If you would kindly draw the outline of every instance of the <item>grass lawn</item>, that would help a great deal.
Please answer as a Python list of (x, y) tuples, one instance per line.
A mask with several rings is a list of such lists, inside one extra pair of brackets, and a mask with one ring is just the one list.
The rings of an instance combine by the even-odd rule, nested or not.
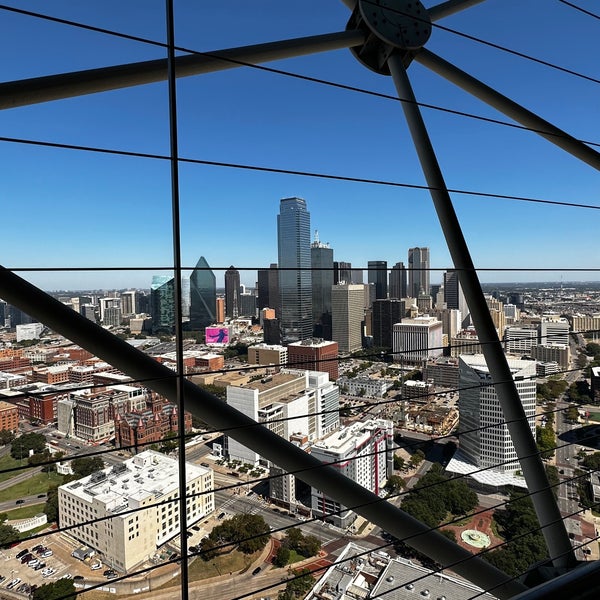
[(21, 498), (24, 496), (40, 494), (46, 492), (51, 485), (61, 484), (63, 480), (63, 476), (56, 473), (39, 473), (24, 481), (0, 491), (0, 502)]
[(9, 520), (26, 519), (34, 516), (38, 514), (43, 512), (45, 501), (44, 499), (41, 504), (28, 505), (23, 507), (12, 510), (6, 512)]
[(593, 412), (589, 414), (589, 420), (594, 421), (600, 422), (600, 413), (598, 412)]
[(28, 461), (25, 459), (21, 461), (14, 459), (8, 453), (7, 455), (0, 457), (0, 482), (5, 481), (9, 479), (24, 471), (19, 470), (15, 471), (6, 471), (9, 469), (20, 466), (21, 464), (26, 465)]
[(290, 551), (290, 556), (288, 560), (288, 565), (301, 561), (306, 559), (307, 558), (297, 553), (294, 549)]

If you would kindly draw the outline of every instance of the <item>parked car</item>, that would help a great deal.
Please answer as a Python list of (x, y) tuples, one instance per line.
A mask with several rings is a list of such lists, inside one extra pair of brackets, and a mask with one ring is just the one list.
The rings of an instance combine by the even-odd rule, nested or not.
[(15, 578), (7, 585), (7, 589), (12, 589), (16, 586), (21, 582), (21, 579), (19, 578)]
[(43, 558), (48, 557), (53, 555), (53, 551), (49, 549), (46, 549), (41, 555)]
[(116, 572), (112, 572), (111, 574), (110, 572), (108, 576), (107, 574), (107, 579), (113, 579), (119, 576), (118, 575)]
[(36, 566), (35, 564), (34, 570), (37, 571), (46, 568), (46, 563), (42, 562), (39, 562)]
[(90, 566), (91, 570), (98, 570), (102, 568), (102, 563), (98, 562), (96, 563), (95, 563)]
[[(40, 545), (37, 545), (32, 548), (32, 552), (39, 552), (37, 551), (43, 549), (43, 545), (39, 544)], [(17, 557), (18, 559), (18, 554)]]
[(257, 567), (252, 571), (252, 574), (253, 576), (258, 574), (261, 570), (261, 566)]
[[(28, 554), (29, 550), (26, 548), (16, 554), (15, 558), (18, 559), (20, 559), (27, 554)], [(35, 551), (35, 548), (34, 549)]]
[(18, 499), (20, 500), (16, 500), (16, 505), (24, 504), (26, 502), (22, 499)]

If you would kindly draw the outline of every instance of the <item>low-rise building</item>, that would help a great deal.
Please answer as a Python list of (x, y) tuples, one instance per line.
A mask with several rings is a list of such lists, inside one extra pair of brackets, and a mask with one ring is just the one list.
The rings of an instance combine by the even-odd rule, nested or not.
[[(179, 476), (178, 461), (157, 452), (147, 450), (120, 464), (101, 470), (79, 480), (60, 486), (58, 492), (58, 507), (61, 526), (71, 528), (69, 534), (101, 555), (104, 563), (124, 572), (152, 558), (159, 547), (180, 533), (179, 510)], [(186, 463), (187, 522), (191, 526), (214, 511), (213, 474), (211, 469)]]

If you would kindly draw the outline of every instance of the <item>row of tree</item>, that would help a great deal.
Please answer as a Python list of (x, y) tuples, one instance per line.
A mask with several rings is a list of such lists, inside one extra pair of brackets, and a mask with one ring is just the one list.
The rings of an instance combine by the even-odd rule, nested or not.
[(250, 554), (263, 549), (269, 541), (270, 529), (262, 516), (250, 514), (238, 514), (225, 520), (219, 525), (213, 528), (209, 536), (202, 540), (199, 548), (202, 558), (207, 561), (214, 559), (219, 553), (231, 551), (234, 547), (244, 554)]

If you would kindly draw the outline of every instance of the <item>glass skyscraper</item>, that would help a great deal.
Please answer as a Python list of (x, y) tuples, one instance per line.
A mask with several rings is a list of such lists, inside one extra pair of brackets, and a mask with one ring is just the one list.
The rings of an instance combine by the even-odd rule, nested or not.
[(190, 277), (190, 328), (193, 330), (202, 330), (206, 327), (216, 322), (216, 279), (205, 258), (201, 256), (198, 262)]
[(294, 197), (280, 200), (280, 212), (277, 218), (278, 236), (278, 255), (280, 302), (281, 308), (280, 313), (281, 342), (285, 344), (310, 338), (313, 332), (312, 311), (312, 287), (310, 237), (310, 216), (304, 199)]
[(415, 247), (408, 250), (408, 292), (411, 297), (418, 298), (421, 293), (430, 294), (430, 255), (428, 247)]
[(316, 239), (311, 245), (312, 291), (314, 334), (317, 337), (329, 340), (331, 339), (331, 292), (334, 280), (333, 267), (333, 249), (327, 244)]
[(159, 333), (173, 334), (175, 325), (175, 303), (174, 278), (167, 276), (153, 276), (151, 287), (151, 301), (152, 331), (154, 334)]
[(227, 317), (236, 318), (242, 314), (240, 311), (241, 307), (240, 302), (240, 272), (232, 266), (225, 272), (224, 280), (225, 282), (225, 313)]

